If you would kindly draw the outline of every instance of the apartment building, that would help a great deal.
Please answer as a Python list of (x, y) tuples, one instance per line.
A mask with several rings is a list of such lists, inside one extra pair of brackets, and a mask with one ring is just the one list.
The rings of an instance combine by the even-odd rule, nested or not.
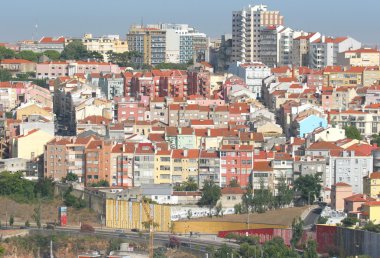
[(309, 54), (310, 46), (311, 42), (318, 40), (321, 36), (322, 35), (318, 32), (314, 33), (307, 33), (307, 35), (303, 35), (296, 37), (293, 39), (292, 60), (292, 64), (296, 67), (310, 66), (309, 65)]
[(261, 60), (260, 50), (261, 32), (262, 27), (284, 25), (284, 18), (280, 15), (279, 11), (269, 11), (266, 5), (257, 5), (253, 6), (249, 5), (248, 7), (238, 11), (234, 11), (232, 15), (232, 62), (236, 62), (239, 61), (243, 63), (248, 63)]
[(166, 59), (166, 30), (156, 28), (152, 28), (139, 26), (132, 26), (128, 32), (127, 37), (128, 47), (129, 51), (136, 51), (142, 54), (142, 58), (137, 58), (135, 61), (141, 64), (158, 65), (156, 64), (164, 63)]
[(127, 52), (128, 50), (128, 44), (126, 40), (121, 40), (119, 35), (107, 35), (98, 37), (94, 37), (92, 33), (86, 33), (82, 38), (78, 39), (74, 38), (66, 39), (66, 44), (67, 44), (75, 40), (81, 40), (83, 44), (89, 52), (90, 50), (102, 54), (104, 62), (108, 62), (109, 58), (107, 53), (109, 52), (120, 53)]
[(353, 50), (349, 50), (342, 53), (339, 53), (337, 59), (338, 65), (347, 66), (379, 66), (380, 64), (380, 51), (376, 49), (366, 48), (361, 48), (359, 49)]
[(221, 185), (226, 186), (230, 184), (231, 180), (236, 180), (242, 187), (246, 187), (249, 183), (249, 179), (252, 172), (253, 166), (253, 156), (254, 146), (250, 145), (222, 145), (220, 148), (220, 163)]
[(320, 69), (327, 66), (333, 66), (338, 64), (338, 54), (350, 50), (356, 50), (361, 48), (361, 43), (352, 38), (348, 37), (342, 37), (332, 38), (323, 36), (310, 44), (309, 53), (309, 67), (316, 69)]

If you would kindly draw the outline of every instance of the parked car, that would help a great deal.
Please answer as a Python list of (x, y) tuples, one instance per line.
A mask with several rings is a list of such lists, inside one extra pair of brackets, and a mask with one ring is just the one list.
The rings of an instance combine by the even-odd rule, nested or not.
[(87, 224), (82, 224), (80, 230), (80, 232), (92, 233), (96, 231), (95, 230), (91, 225)]
[(130, 230), (133, 232), (139, 232), (141, 231), (137, 228), (134, 228)]

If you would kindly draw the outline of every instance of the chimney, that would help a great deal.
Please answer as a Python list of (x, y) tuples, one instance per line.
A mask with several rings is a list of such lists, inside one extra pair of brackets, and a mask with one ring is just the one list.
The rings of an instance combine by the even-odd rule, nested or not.
[(186, 149), (183, 150), (184, 156), (185, 157), (189, 156), (188, 155), (188, 150)]

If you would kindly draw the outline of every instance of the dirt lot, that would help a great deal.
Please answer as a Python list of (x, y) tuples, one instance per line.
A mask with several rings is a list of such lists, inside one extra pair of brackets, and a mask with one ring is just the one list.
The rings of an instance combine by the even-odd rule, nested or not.
[[(295, 207), (291, 208), (287, 208), (270, 211), (261, 214), (255, 213), (249, 215), (249, 219), (250, 223), (267, 224), (278, 224), (282, 225), (291, 226), (293, 219), (297, 217), (300, 217), (304, 210), (309, 209), (306, 207)], [(191, 219), (193, 222), (198, 220), (203, 221), (217, 221), (236, 222), (240, 222), (247, 223), (247, 214), (239, 214), (237, 215), (226, 215), (222, 217), (204, 218)]]
[[(13, 215), (15, 220), (15, 225), (19, 225), (24, 224), (27, 219), (32, 224), (34, 224), (34, 220), (31, 218), (34, 213), (34, 208), (38, 206), (38, 204), (28, 204), (18, 203), (8, 198), (4, 197), (0, 197), (0, 218), (1, 224), (5, 224), (6, 218), (6, 213), (8, 217), (8, 222), (10, 216)], [(68, 208), (68, 225), (79, 225), (80, 222), (90, 223), (91, 225), (98, 226), (98, 221), (97, 214), (85, 208), (80, 210), (77, 210), (73, 208)], [(62, 201), (56, 200), (41, 203), (41, 212), (42, 222), (51, 222), (58, 221), (58, 207), (62, 205)]]

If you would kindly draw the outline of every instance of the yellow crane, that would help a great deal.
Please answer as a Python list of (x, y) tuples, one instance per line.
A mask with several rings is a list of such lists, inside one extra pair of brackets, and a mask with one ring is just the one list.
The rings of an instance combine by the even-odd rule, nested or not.
[(151, 216), (150, 207), (148, 210), (149, 202), (148, 200), (144, 199), (142, 205), (143, 203), (143, 207), (148, 220), (146, 222), (149, 226), (149, 258), (153, 258), (154, 254), (154, 219), (152, 215)]

